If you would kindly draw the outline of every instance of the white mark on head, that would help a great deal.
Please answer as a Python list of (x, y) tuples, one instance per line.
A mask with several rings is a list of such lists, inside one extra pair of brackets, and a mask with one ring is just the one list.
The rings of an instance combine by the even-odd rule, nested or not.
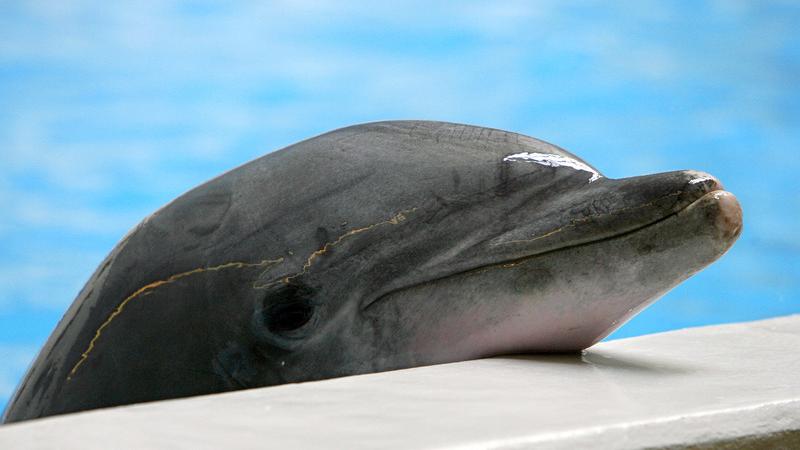
[(709, 176), (703, 176), (691, 180), (690, 179), (689, 184), (695, 184), (703, 182), (712, 180), (713, 178)]
[(561, 155), (541, 153), (536, 153), (522, 152), (504, 157), (503, 161), (511, 162), (514, 161), (522, 161), (531, 162), (551, 167), (569, 167), (574, 169), (591, 173), (590, 183), (595, 181), (602, 177), (597, 171), (584, 163), (575, 159)]

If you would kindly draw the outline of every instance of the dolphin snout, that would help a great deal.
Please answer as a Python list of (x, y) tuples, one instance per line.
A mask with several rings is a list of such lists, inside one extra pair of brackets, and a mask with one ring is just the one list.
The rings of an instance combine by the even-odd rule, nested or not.
[(731, 243), (737, 239), (742, 229), (742, 209), (735, 195), (725, 190), (723, 184), (715, 177), (705, 172), (689, 170), (682, 172), (686, 180), (686, 184), (683, 190), (690, 200), (694, 200), (686, 209), (697, 209), (704, 212), (709, 227), (717, 232), (717, 240), (725, 243)]
[(727, 246), (731, 245), (741, 234), (743, 221), (743, 215), (741, 206), (734, 194), (721, 190), (708, 193), (695, 203), (696, 207), (702, 208), (709, 223), (712, 228), (716, 233), (716, 239), (720, 242)]
[(613, 198), (623, 193), (619, 198), (617, 207), (613, 208), (620, 218), (625, 217), (628, 222), (646, 225), (655, 220), (659, 220), (682, 210), (710, 193), (724, 191), (724, 186), (718, 179), (709, 173), (693, 170), (682, 170), (617, 180), (619, 192), (613, 190), (605, 195)]

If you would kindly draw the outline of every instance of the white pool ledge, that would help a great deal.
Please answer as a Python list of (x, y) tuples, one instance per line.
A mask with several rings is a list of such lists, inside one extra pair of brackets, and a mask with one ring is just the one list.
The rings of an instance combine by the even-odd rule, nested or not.
[(192, 449), (265, 448), (285, 449), (306, 448), (357, 449), (390, 448), (491, 449), (543, 448), (549, 449), (602, 448), (614, 449), (681, 446), (777, 436), (779, 442), (788, 431), (800, 430), (800, 315), (763, 321), (689, 329), (597, 344), (583, 356), (527, 356), (498, 358), (161, 402), (63, 416), (0, 427), (0, 448), (127, 449), (154, 448)]

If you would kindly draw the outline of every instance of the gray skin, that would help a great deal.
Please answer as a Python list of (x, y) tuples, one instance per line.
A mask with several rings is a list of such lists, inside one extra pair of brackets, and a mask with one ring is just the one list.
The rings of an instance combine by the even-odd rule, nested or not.
[(664, 293), (721, 256), (738, 237), (742, 225), (739, 204), (712, 176), (690, 170), (614, 180), (607, 178), (567, 151), (533, 138), (499, 130), (440, 122), (399, 121), (364, 124), (336, 130), (266, 155), (195, 188), (144, 220), (117, 245), (84, 287), (42, 350), (4, 413), (5, 423), (111, 406), (427, 365), (509, 353), (579, 351), (597, 342)]

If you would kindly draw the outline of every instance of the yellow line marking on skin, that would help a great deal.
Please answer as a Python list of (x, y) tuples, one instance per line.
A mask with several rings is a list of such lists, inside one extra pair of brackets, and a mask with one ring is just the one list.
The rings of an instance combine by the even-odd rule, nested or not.
[(263, 260), (257, 263), (235, 262), (231, 262), (215, 266), (198, 268), (176, 274), (171, 276), (164, 280), (152, 282), (138, 289), (123, 300), (112, 312), (96, 331), (88, 346), (67, 376), (67, 380), (71, 379), (78, 369), (87, 359), (89, 355), (94, 348), (103, 331), (116, 317), (120, 315), (129, 302), (140, 296), (149, 295), (155, 289), (161, 286), (169, 284), (186, 277), (201, 273), (218, 271), (231, 268), (268, 267), (283, 262), (283, 257), (272, 260)]
[(363, 227), (350, 230), (343, 234), (333, 241), (326, 243), (319, 249), (311, 253), (307, 258), (300, 271), (291, 275), (286, 276), (276, 281), (271, 282), (264, 285), (253, 285), (257, 289), (263, 289), (271, 287), (279, 283), (287, 284), (292, 280), (307, 273), (316, 258), (326, 253), (333, 247), (338, 245), (345, 239), (352, 236), (372, 229), (384, 225), (396, 225), (406, 220), (406, 214), (410, 213), (419, 208), (414, 208), (404, 210), (397, 213), (397, 214), (386, 220)]
[[(137, 290), (122, 301), (112, 312), (106, 320), (96, 331), (88, 346), (70, 372), (67, 379), (71, 379), (78, 369), (87, 359), (104, 330), (124, 309), (129, 302), (137, 297), (150, 294), (155, 289), (161, 286), (172, 283), (182, 278), (204, 272), (215, 271), (231, 268), (262, 267), (266, 266), (268, 268), (259, 276), (263, 276), (272, 265), (284, 262), (284, 257), (273, 260), (266, 260), (256, 263), (233, 262), (211, 267), (199, 268), (173, 275), (166, 279), (150, 283)], [(388, 224), (395, 225), (406, 220), (406, 214), (416, 211), (417, 207), (401, 211), (390, 218), (386, 220), (363, 227), (350, 230), (340, 236), (336, 240), (327, 243), (321, 248), (311, 253), (306, 260), (300, 271), (292, 275), (286, 276), (276, 281), (263, 285), (258, 285), (254, 283), (253, 288), (262, 289), (281, 283), (287, 284), (293, 279), (307, 273), (316, 258), (324, 254), (347, 238), (354, 235), (367, 231), (379, 226)]]
[(529, 239), (525, 239), (502, 242), (502, 245), (518, 243), (531, 242), (548, 237), (561, 232), (567, 229), (576, 227), (581, 223), (586, 222), (601, 217), (608, 216), (637, 209), (641, 209), (652, 205), (667, 198), (683, 194), (683, 191), (679, 191), (674, 193), (666, 195), (648, 203), (633, 207), (623, 208), (612, 212), (593, 215), (578, 219), (572, 219), (569, 224), (550, 231), (542, 235)]

